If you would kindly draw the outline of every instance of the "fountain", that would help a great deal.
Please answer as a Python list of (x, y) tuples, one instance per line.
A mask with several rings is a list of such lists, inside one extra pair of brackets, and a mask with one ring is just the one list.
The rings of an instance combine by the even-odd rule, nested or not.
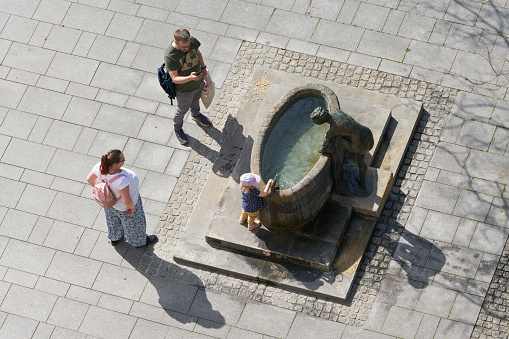
[[(344, 300), (349, 292), (377, 219), (380, 215), (393, 183), (393, 173), (397, 172), (421, 112), (421, 104), (408, 100), (345, 86), (327, 83), (309, 83), (309, 78), (259, 67), (254, 76), (264, 77), (264, 84), (271, 83), (266, 94), (247, 99), (236, 115), (235, 132), (225, 127), (229, 134), (215, 162), (234, 169), (228, 177), (211, 174), (195, 209), (203, 212), (193, 214), (174, 258), (178, 261), (201, 265), (209, 268), (278, 284), (334, 299)], [(271, 178), (275, 178), (279, 187), (264, 199), (265, 205), (259, 216), (263, 226), (252, 232), (238, 223), (241, 201), (238, 179), (245, 172), (261, 173), (260, 189)], [(337, 126), (358, 131), (366, 126), (372, 136), (363, 147), (353, 147), (341, 140), (346, 130)], [(318, 110), (325, 117), (329, 111), (331, 119), (311, 119), (310, 114)], [(358, 177), (358, 167), (367, 168), (365, 181)], [(351, 188), (357, 184), (341, 184), (341, 182), (358, 182), (357, 188)], [(338, 97), (341, 98), (341, 112)]]

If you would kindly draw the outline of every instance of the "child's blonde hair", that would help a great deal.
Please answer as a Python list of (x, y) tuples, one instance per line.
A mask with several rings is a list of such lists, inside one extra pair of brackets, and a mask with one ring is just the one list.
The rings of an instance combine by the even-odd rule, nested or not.
[(242, 192), (247, 193), (249, 193), (251, 189), (256, 188), (256, 186), (245, 186), (241, 184), (241, 188)]

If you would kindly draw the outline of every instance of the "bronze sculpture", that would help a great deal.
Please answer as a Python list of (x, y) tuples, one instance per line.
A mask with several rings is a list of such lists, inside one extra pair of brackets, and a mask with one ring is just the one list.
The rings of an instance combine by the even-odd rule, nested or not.
[(360, 196), (369, 195), (370, 190), (366, 187), (368, 167), (366, 157), (369, 151), (374, 145), (374, 141), (372, 133), (370, 129), (360, 124), (343, 111), (338, 110), (331, 114), (323, 107), (319, 106), (313, 110), (310, 117), (315, 124), (329, 123), (330, 127), (326, 134), (321, 148), (319, 152), (323, 154), (331, 154), (332, 160), (332, 167), (334, 182), (334, 189), (336, 193), (343, 194), (353, 194), (352, 189), (345, 189), (345, 185), (352, 185), (351, 180), (345, 178), (343, 166), (343, 149), (355, 156), (358, 167), (358, 178), (355, 179), (361, 189), (354, 193)]

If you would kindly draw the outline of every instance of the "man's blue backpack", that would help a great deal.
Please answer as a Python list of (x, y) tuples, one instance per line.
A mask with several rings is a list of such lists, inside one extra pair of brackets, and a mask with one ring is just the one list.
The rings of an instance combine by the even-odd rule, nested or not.
[(176, 97), (176, 86), (169, 74), (169, 73), (165, 71), (165, 64), (163, 63), (161, 67), (158, 70), (158, 76), (159, 82), (164, 91), (167, 93), (171, 101), (171, 105), (173, 105), (173, 101)]

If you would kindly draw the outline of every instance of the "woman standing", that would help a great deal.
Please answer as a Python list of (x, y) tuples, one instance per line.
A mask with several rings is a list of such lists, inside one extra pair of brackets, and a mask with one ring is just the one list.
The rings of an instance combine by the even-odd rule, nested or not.
[(116, 246), (124, 236), (129, 244), (135, 247), (141, 247), (157, 241), (157, 235), (146, 236), (146, 221), (141, 199), (139, 192), (139, 180), (137, 176), (133, 171), (123, 168), (125, 160), (123, 153), (119, 150), (111, 150), (101, 157), (101, 161), (94, 166), (87, 178), (88, 183), (93, 187), (102, 176), (107, 182), (119, 174), (123, 175), (109, 185), (109, 188), (118, 200), (116, 204), (111, 208), (105, 211), (108, 230), (108, 237), (111, 241), (112, 246)]

